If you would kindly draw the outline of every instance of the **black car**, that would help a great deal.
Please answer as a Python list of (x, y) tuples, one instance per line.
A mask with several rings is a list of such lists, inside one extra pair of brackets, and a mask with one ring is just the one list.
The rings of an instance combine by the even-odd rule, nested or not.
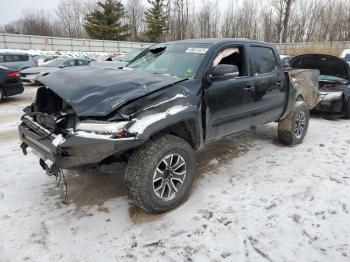
[(314, 111), (326, 112), (340, 114), (346, 118), (350, 118), (350, 68), (348, 63), (337, 57), (329, 55), (317, 54), (305, 54), (294, 57), (290, 61), (290, 65), (294, 68), (313, 69), (317, 69), (320, 71), (319, 86), (320, 95), (321, 99), (319, 103), (314, 109)]
[(45, 86), (38, 89), (35, 102), (26, 109), (19, 128), (20, 137), (23, 142), (21, 146), (25, 154), (28, 146), (34, 149), (41, 157), (40, 163), (49, 175), (60, 175), (62, 168), (69, 169), (84, 167), (98, 167), (118, 162), (126, 162), (126, 180), (130, 196), (136, 204), (146, 211), (163, 212), (179, 205), (188, 195), (195, 173), (196, 164), (194, 151), (219, 138), (269, 122), (279, 122), (278, 133), (281, 142), (290, 145), (301, 144), (306, 134), (309, 122), (309, 110), (318, 103), (318, 70), (292, 70), (284, 71), (276, 48), (271, 44), (253, 41), (233, 39), (202, 39), (180, 41), (154, 45), (123, 69), (79, 68), (55, 72), (40, 79)]
[(23, 85), (20, 80), (20, 73), (17, 71), (11, 70), (0, 66), (0, 102), (4, 100), (6, 96), (7, 97), (12, 96), (23, 93), (24, 89)]

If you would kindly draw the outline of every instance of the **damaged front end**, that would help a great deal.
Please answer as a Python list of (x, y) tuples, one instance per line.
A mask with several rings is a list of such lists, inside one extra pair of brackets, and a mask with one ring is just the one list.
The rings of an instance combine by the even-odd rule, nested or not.
[[(198, 118), (198, 110), (188, 103), (189, 95), (185, 87), (175, 85), (168, 89), (156, 91), (127, 103), (104, 116), (92, 116), (78, 115), (68, 99), (64, 100), (49, 88), (45, 87), (39, 87), (35, 101), (32, 105), (26, 108), (19, 129), (20, 138), (23, 142), (21, 148), (25, 154), (27, 146), (35, 150), (41, 160), (41, 166), (50, 173), (50, 166), (69, 169), (85, 166), (91, 166), (95, 167), (116, 162), (125, 162), (133, 149), (144, 143), (152, 135), (171, 123), (191, 118)], [(50, 161), (52, 165), (45, 164)]]
[(320, 102), (314, 110), (317, 111), (327, 112), (334, 113), (342, 113), (344, 110), (344, 104), (349, 100), (350, 96), (350, 82), (346, 80), (328, 76), (320, 76), (319, 82), (320, 98)]
[(59, 167), (67, 169), (87, 165), (94, 165), (113, 155), (113, 156), (128, 149), (138, 146), (141, 142), (133, 136), (127, 134), (123, 127), (126, 122), (118, 123), (111, 123), (97, 120), (81, 121), (69, 105), (53, 92), (45, 87), (41, 87), (38, 91), (35, 103), (25, 109), (25, 113), (22, 117), (22, 122), (19, 127), (20, 138), (23, 142), (21, 146), (24, 153), (26, 153), (26, 148), (31, 146), (43, 161), (49, 160)]
[(293, 68), (316, 69), (320, 71), (320, 75), (318, 80), (320, 100), (316, 107), (312, 110), (316, 111), (334, 113), (343, 113), (348, 110), (347, 108), (350, 101), (350, 69), (348, 64), (340, 58), (328, 55), (318, 54), (305, 54), (293, 58), (290, 63)]

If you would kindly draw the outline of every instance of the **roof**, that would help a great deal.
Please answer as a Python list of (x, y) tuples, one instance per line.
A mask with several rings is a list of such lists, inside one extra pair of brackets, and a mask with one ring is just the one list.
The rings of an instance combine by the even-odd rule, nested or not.
[(210, 44), (215, 44), (229, 42), (237, 42), (256, 43), (265, 43), (265, 42), (243, 38), (202, 38), (198, 39), (192, 39), (180, 40), (169, 42), (170, 43), (191, 43)]
[(5, 55), (3, 54), (16, 55), (29, 55), (27, 53), (19, 52), (0, 52), (0, 54)]

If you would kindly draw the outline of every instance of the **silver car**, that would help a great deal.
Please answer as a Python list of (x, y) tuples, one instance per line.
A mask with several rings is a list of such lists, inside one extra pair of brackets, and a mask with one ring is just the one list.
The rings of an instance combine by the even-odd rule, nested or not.
[(90, 64), (90, 60), (79, 58), (57, 58), (48, 63), (43, 66), (35, 67), (26, 69), (21, 71), (20, 74), (22, 82), (28, 82), (33, 84), (37, 84), (38, 82), (38, 78), (42, 76), (45, 76), (53, 72), (58, 71), (64, 68), (70, 67), (81, 66), (86, 66)]
[(38, 66), (36, 60), (34, 60), (32, 56), (28, 54), (22, 53), (14, 53), (10, 52), (8, 53), (0, 53), (0, 65), (9, 69), (19, 71), (28, 68), (32, 67), (36, 67)]

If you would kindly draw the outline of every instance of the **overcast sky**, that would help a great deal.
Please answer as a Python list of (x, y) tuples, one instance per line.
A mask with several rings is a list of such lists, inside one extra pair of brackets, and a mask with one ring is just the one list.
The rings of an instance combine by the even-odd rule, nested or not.
[[(24, 10), (33, 9), (42, 9), (47, 11), (54, 15), (54, 10), (57, 6), (60, 0), (0, 0), (0, 26), (16, 20), (20, 18)], [(236, 3), (243, 1), (241, 0), (218, 0), (219, 5), (224, 6), (227, 4), (225, 3), (233, 1)], [(191, 0), (200, 4), (202, 0)], [(257, 2), (264, 2), (268, 0), (254, 0)], [(146, 3), (147, 3), (147, 0), (142, 0)], [(127, 0), (123, 0), (124, 4)], [(212, 1), (215, 2), (215, 0)]]
[(57, 5), (59, 1), (60, 0), (0, 0), (0, 24), (5, 24), (13, 21), (17, 19), (21, 16), (22, 12), (22, 10), (29, 9), (33, 8), (38, 9), (53, 10)]

